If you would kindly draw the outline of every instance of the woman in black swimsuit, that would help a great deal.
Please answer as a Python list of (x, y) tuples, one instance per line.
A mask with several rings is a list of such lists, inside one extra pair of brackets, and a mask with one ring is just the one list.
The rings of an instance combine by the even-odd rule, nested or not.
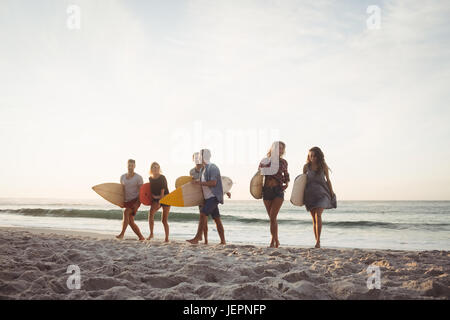
[(156, 162), (151, 163), (150, 175), (151, 175), (149, 179), (152, 196), (152, 203), (150, 208), (149, 217), (150, 236), (146, 239), (149, 240), (154, 237), (153, 228), (154, 230), (154, 216), (157, 211), (162, 207), (162, 213), (161, 220), (163, 224), (165, 232), (165, 242), (169, 242), (169, 230), (168, 217), (170, 209), (170, 206), (159, 203), (160, 199), (169, 193), (167, 185), (167, 181), (164, 175), (160, 174), (160, 165)]

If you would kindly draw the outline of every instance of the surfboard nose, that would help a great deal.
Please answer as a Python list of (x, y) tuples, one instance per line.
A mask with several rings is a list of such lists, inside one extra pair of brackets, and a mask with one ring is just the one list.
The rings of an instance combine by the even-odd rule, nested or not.
[(179, 188), (178, 188), (172, 192), (161, 198), (160, 203), (163, 204), (172, 206), (183, 207), (184, 205), (183, 192), (181, 187)]

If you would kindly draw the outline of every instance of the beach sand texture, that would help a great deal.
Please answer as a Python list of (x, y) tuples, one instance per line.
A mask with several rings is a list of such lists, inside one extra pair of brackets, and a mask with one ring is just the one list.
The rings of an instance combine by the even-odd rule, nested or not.
[[(274, 249), (251, 245), (191, 245), (180, 240), (163, 243), (160, 239), (144, 242), (128, 239), (120, 241), (105, 235), (34, 229), (0, 228), (0, 299), (233, 299), (419, 299), (450, 299), (450, 251), (399, 251), (383, 250), (294, 248), (290, 247)], [(70, 275), (66, 272), (69, 265), (77, 265), (80, 269), (81, 289), (68, 289), (67, 282)], [(381, 289), (368, 289), (367, 282), (369, 275), (367, 270), (370, 265), (379, 266)]]

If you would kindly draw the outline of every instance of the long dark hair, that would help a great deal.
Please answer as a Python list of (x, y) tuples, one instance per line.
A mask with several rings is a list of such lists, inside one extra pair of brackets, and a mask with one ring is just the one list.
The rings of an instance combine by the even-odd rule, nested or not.
[(326, 162), (325, 163), (325, 158), (324, 154), (320, 148), (316, 146), (310, 149), (307, 156), (307, 165), (310, 166), (311, 162), (309, 156), (309, 152), (314, 152), (315, 155), (317, 159), (318, 167), (319, 171), (323, 171), (324, 172), (327, 170), (331, 170), (328, 166)]

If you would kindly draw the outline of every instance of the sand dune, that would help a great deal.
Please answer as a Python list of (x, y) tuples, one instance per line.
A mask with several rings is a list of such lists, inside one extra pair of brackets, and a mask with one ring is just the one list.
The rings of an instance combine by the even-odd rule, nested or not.
[[(445, 299), (450, 299), (450, 251), (425, 251), (421, 252), (384, 250), (285, 248), (274, 249), (250, 245), (191, 245), (182, 241), (173, 241), (167, 244), (158, 239), (141, 243), (133, 239), (119, 241), (105, 235), (32, 229), (27, 230), (0, 228), (0, 299), (234, 299)], [(80, 289), (69, 289), (67, 283), (70, 274), (66, 273), (69, 265), (77, 265), (80, 269)], [(367, 283), (369, 275), (367, 270), (370, 265), (379, 266), (381, 289), (369, 289)]]

